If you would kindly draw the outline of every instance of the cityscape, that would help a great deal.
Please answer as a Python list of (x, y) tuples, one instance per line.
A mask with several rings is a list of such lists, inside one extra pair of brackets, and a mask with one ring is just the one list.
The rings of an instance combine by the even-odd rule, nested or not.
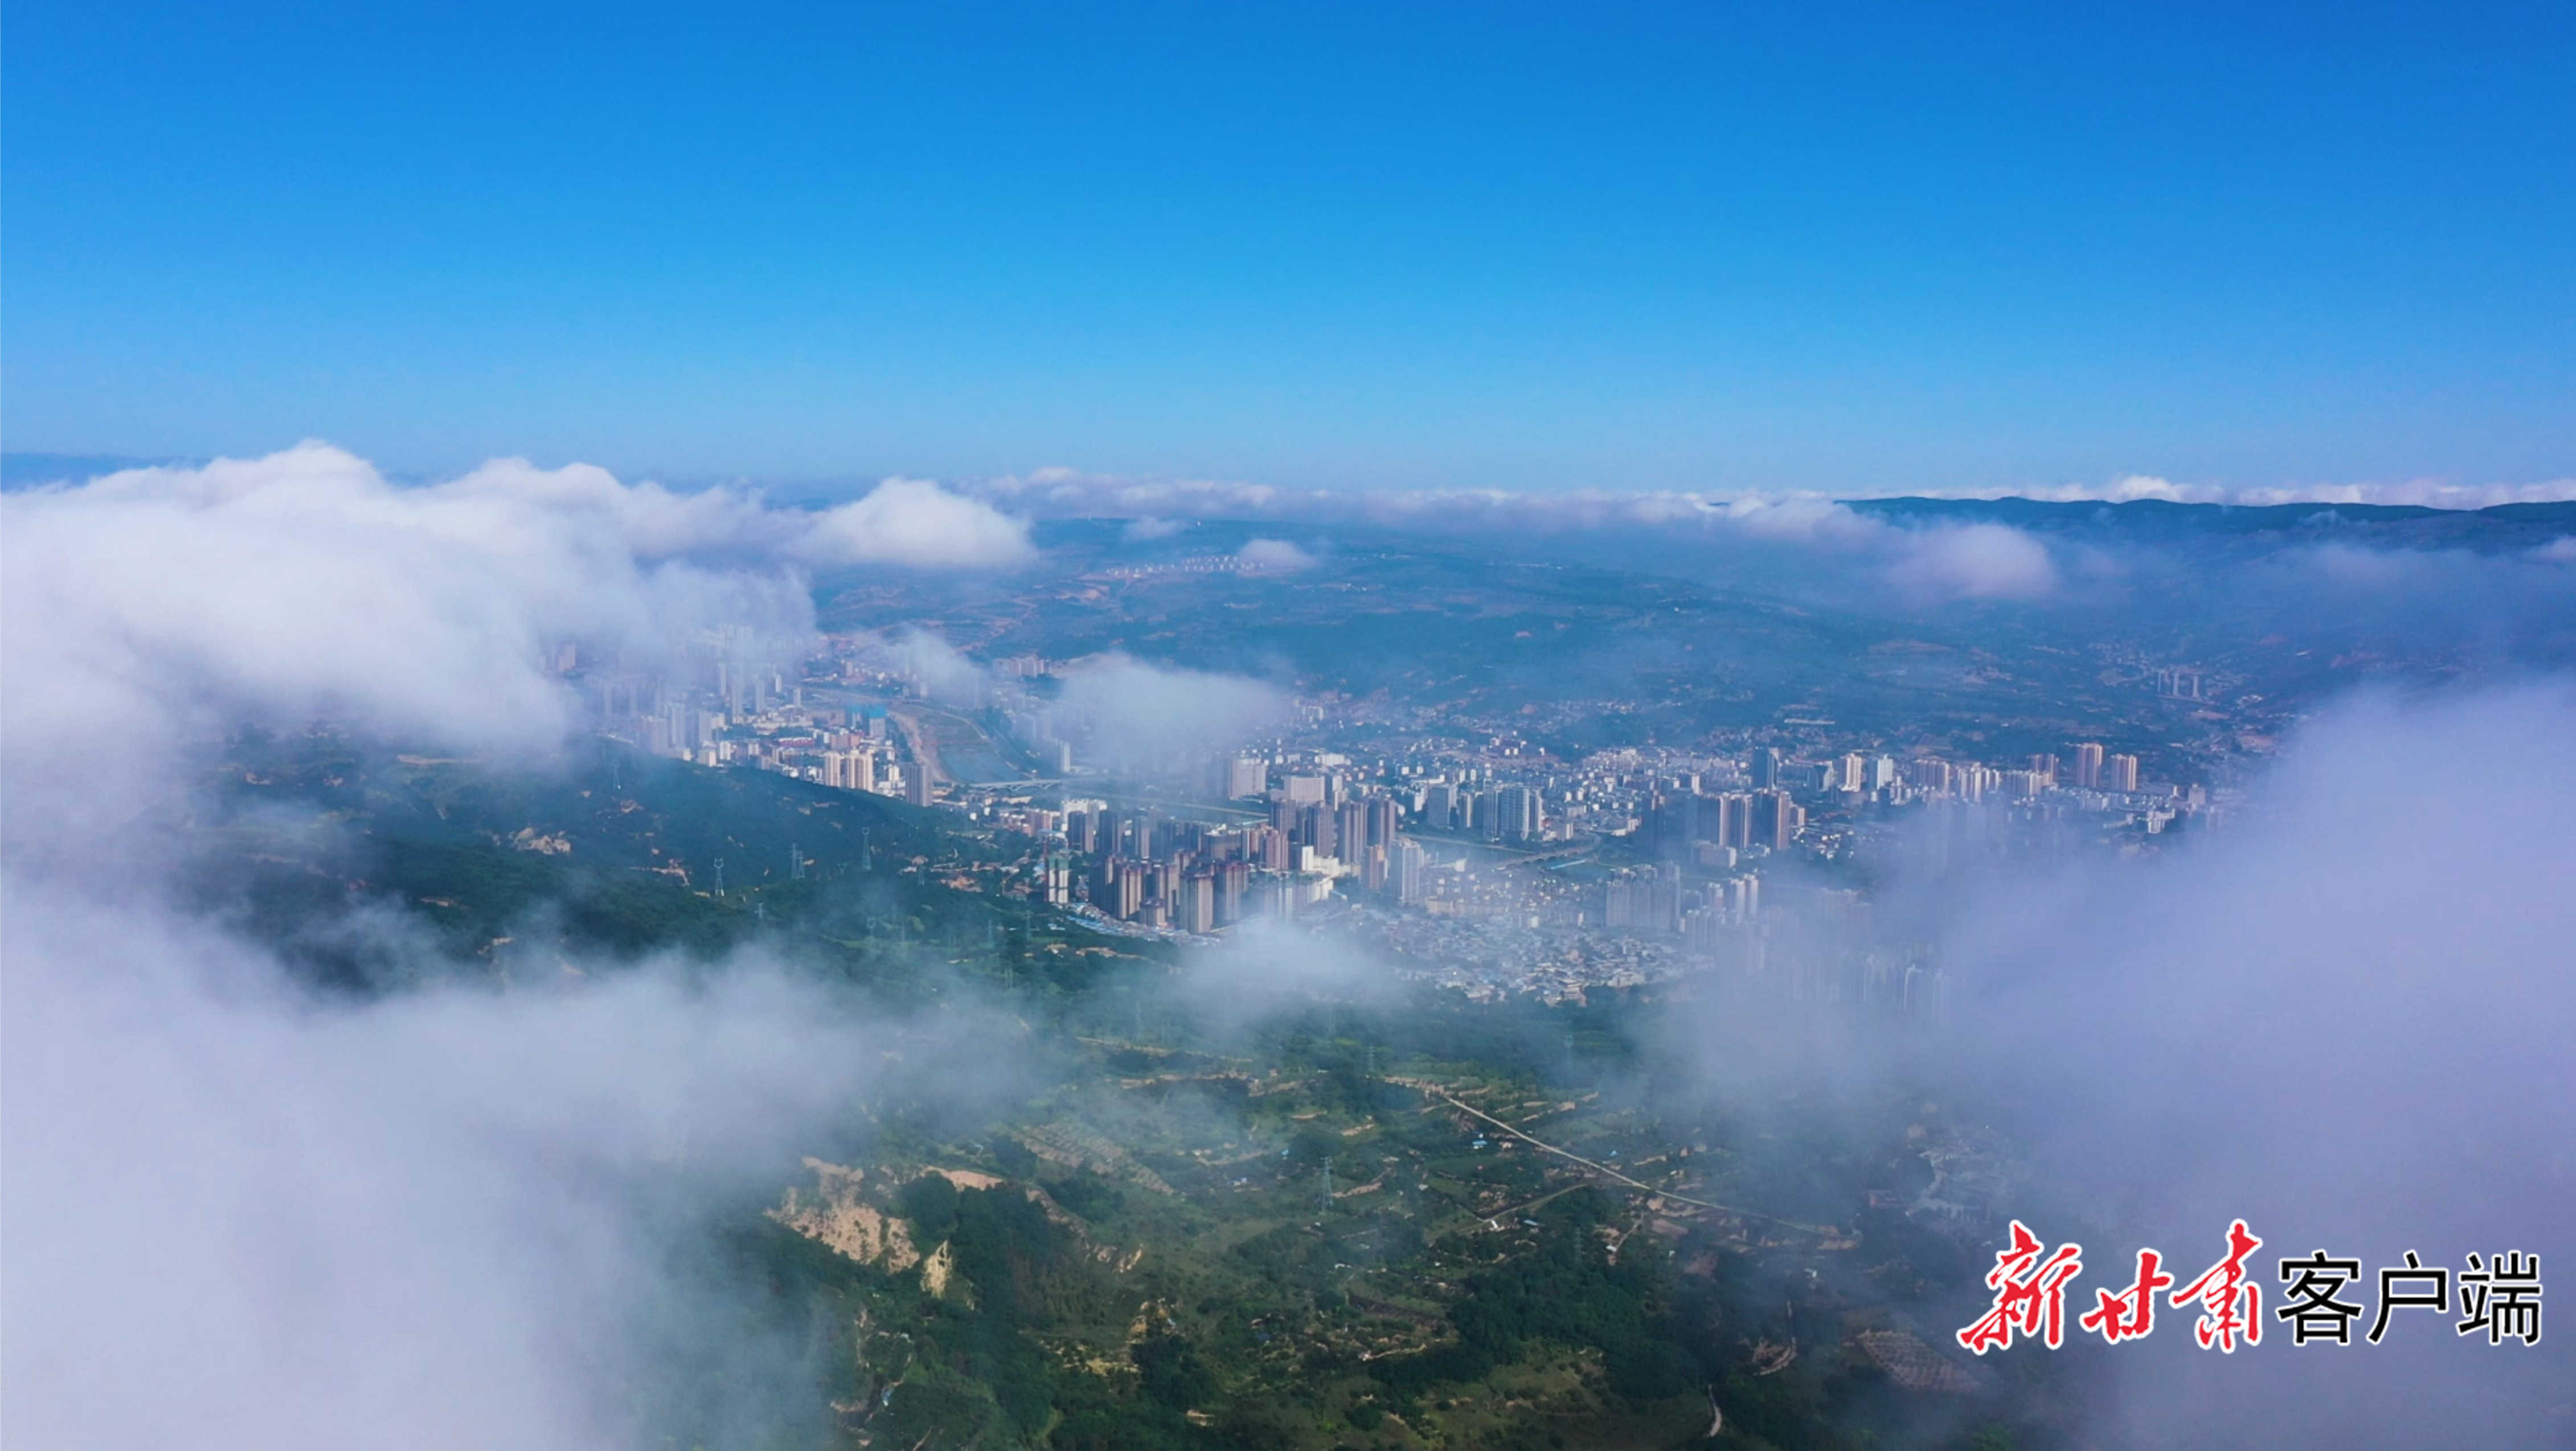
[[(642, 750), (716, 768), (749, 768), (958, 812), (990, 833), (990, 888), (1068, 910), (1112, 934), (1201, 940), (1253, 921), (1339, 923), (1382, 945), (1411, 972), (1478, 997), (1532, 993), (1547, 1001), (1704, 972), (1739, 990), (1933, 1013), (1944, 977), (1919, 949), (1771, 977), (1766, 942), (1811, 920), (1847, 921), (1866, 908), (1858, 891), (1814, 885), (1807, 870), (1764, 911), (1763, 879), (1772, 858), (1811, 867), (1913, 845), (1933, 854), (2151, 850), (2165, 831), (2211, 830), (2221, 817), (2205, 785), (2141, 780), (2139, 757), (2086, 741), (2000, 769), (1978, 762), (1835, 748), (1810, 727), (1797, 747), (1746, 744), (1735, 754), (1623, 748), (1561, 761), (1507, 731), (1470, 746), (1437, 729), (1402, 730), (1366, 702), (1291, 701), (1298, 727), (1252, 749), (1171, 762), (1160, 775), (1086, 773), (1067, 734), (1090, 734), (1043, 703), (1055, 670), (1035, 656), (1005, 659), (945, 693), (873, 637), (843, 636), (794, 668), (712, 659), (694, 689), (611, 679), (596, 683), (606, 734)], [(1029, 780), (962, 780), (940, 757), (941, 728), (970, 732), (973, 759), (1031, 761)], [(1498, 954), (1484, 925), (1507, 926), (1522, 948)]]
[(623, 6), (16, 0), (0, 57), (0, 1449), (38, 1451), (2576, 1451), (2576, 1345), (2545, 1293), (2576, 1247), (2576, 6)]
[[(2226, 999), (2252, 961), (2224, 945), (2267, 929), (2197, 871), (2277, 873), (2374, 838), (2278, 847), (2316, 807), (2279, 783), (2371, 686), (2418, 689), (2455, 669), (2455, 643), (2394, 632), (2314, 663), (2347, 621), (2207, 623), (2130, 604), (1968, 620), (1701, 593), (1686, 579), (1589, 566), (1525, 577), (1432, 541), (1325, 552), (1295, 571), (1161, 567), (1263, 526), (1207, 522), (1146, 541), (1082, 520), (1056, 527), (1049, 561), (965, 590), (819, 577), (813, 617), (705, 618), (670, 634), (557, 636), (536, 653), (564, 735), (459, 752), (391, 734), (343, 704), (183, 739), (185, 814), (143, 814), (192, 864), (177, 891), (319, 993), (375, 1002), (679, 973), (716, 982), (777, 960), (867, 1022), (871, 1086), (779, 1143), (713, 1220), (739, 1257), (718, 1302), (829, 1325), (824, 1361), (763, 1393), (827, 1444), (1425, 1446), (1843, 1444), (1851, 1435), (2081, 1444), (2118, 1370), (1979, 1308), (1986, 1274), (2046, 1223), (2069, 1243), (2176, 1235), (2149, 1184), (2067, 1151), (2072, 1119), (2152, 1142), (2127, 1116), (2199, 1091), (2127, 1035), (2101, 1098), (2090, 1044), (2033, 1047), (2021, 1024), (2167, 1019), (2138, 1005), (2171, 981)], [(2363, 744), (2321, 800), (2372, 802), (2421, 771), (2444, 793), (2486, 753)], [(2574, 506), (2483, 517), (2498, 570), (2529, 570)], [(1471, 622), (1459, 638), (1374, 651), (1345, 643), (1364, 622), (1440, 612)], [(685, 1351), (655, 1420), (704, 1425), (709, 1351)], [(2233, 1222), (2248, 1243), (2299, 1206), (2262, 1196)], [(1498, 668), (1541, 629), (1570, 638), (1538, 669)], [(2226, 1006), (2177, 1019), (2201, 1043), (2242, 1031)], [(2514, 797), (2492, 797), (2466, 832), (2515, 819)], [(1545, 1296), (1595, 1306), (1587, 1326), (1550, 1318)], [(2532, 760), (2547, 713), (2497, 749)], [(2382, 913), (2359, 913), (2350, 951), (2367, 954)]]

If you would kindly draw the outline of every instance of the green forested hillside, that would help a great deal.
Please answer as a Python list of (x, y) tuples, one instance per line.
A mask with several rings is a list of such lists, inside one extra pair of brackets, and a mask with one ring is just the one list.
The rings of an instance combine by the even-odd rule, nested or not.
[[(1928, 1183), (1924, 1147), (1964, 1142), (1941, 1109), (1894, 1089), (1863, 1105), (1710, 1100), (1666, 1054), (1652, 996), (1487, 1004), (1394, 983), (1363, 1004), (1288, 993), (1262, 1011), (1192, 984), (1210, 965), (1182, 949), (1097, 937), (1006, 890), (997, 850), (948, 817), (751, 772), (713, 771), (597, 748), (546, 769), (413, 757), (330, 732), (236, 740), (210, 772), (203, 805), (169, 824), (202, 894), (332, 992), (399, 993), (447, 973), (512, 985), (668, 956), (713, 972), (743, 944), (945, 1032), (987, 1036), (1009, 1090), (908, 1081), (776, 1171), (775, 1194), (706, 1223), (714, 1317), (636, 1389), (653, 1437), (671, 1447), (1421, 1448), (2074, 1445), (2070, 1392), (2095, 1364), (2080, 1350), (2006, 1356), (2002, 1375), (1945, 1347), (1982, 1302), (1983, 1250), (1898, 1210)], [(746, 1337), (802, 1347), (751, 1414), (739, 1359), (706, 1347)], [(1769, 1028), (1749, 1020), (1702, 1046), (1746, 1052)]]

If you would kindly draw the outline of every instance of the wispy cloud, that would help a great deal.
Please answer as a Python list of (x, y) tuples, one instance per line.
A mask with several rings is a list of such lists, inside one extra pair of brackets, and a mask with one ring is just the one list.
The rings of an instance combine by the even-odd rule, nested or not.
[(201, 922), (133, 901), (6, 883), (0, 937), (7, 944), (9, 1012), (0, 1027), (8, 1160), (8, 1394), (0, 1430), (11, 1445), (119, 1447), (189, 1443), (231, 1448), (541, 1446), (586, 1451), (644, 1444), (653, 1388), (690, 1362), (726, 1365), (742, 1403), (707, 1408), (751, 1426), (797, 1406), (802, 1343), (772, 1343), (714, 1287), (694, 1281), (672, 1248), (698, 1218), (764, 1190), (863, 1093), (901, 1079), (898, 1047), (929, 1048), (949, 1095), (1006, 1079), (1006, 1060), (962, 1074), (933, 1037), (868, 1015), (770, 963), (741, 959), (716, 972), (656, 966), (504, 992), (448, 989), (325, 1008), (291, 993), (276, 962)]
[(1970, 488), (1920, 488), (1900, 483), (1833, 494), (1804, 489), (1628, 490), (1595, 487), (1560, 490), (1324, 490), (1234, 480), (1146, 478), (1091, 474), (1057, 466), (1017, 476), (958, 482), (959, 488), (1052, 517), (1158, 517), (1299, 520), (1565, 529), (1685, 523), (1714, 515), (1739, 520), (1779, 508), (1794, 514), (1848, 500), (1916, 497), (2122, 503), (2145, 500), (2253, 506), (2302, 503), (2411, 505), (2459, 510), (2507, 504), (2576, 501), (2576, 477), (2519, 482), (2430, 479), (2262, 484), (2173, 480), (2140, 472), (2097, 481), (2026, 482)]
[(1145, 765), (1188, 752), (1226, 750), (1280, 725), (1289, 714), (1286, 694), (1267, 682), (1244, 676), (1192, 670), (1140, 660), (1120, 652), (1078, 661), (1065, 668), (1060, 707), (1113, 763)]
[(1986, 499), (2016, 497), (2053, 502), (2162, 500), (2167, 502), (2259, 506), (2309, 503), (2324, 504), (2416, 506), (2450, 510), (2472, 510), (2517, 503), (2576, 501), (2576, 478), (2519, 483), (2468, 483), (2436, 479), (2395, 481), (2264, 485), (2232, 485), (2212, 482), (2178, 483), (2151, 475), (2127, 475), (2102, 483), (2065, 483), (1948, 492), (1938, 496)]
[[(1663, 545), (1824, 550), (1846, 566), (1874, 571), (1879, 581), (1911, 601), (2036, 598), (2052, 591), (2060, 579), (2047, 543), (2005, 525), (1898, 524), (1858, 512), (1842, 502), (1815, 494), (1709, 494), (1588, 490), (1549, 493), (1491, 490), (1340, 492), (1204, 480), (1132, 480), (1045, 469), (1027, 477), (965, 482), (957, 486), (1017, 509), (1053, 517), (1128, 517), (1153, 524), (1152, 533), (1130, 525), (1130, 540), (1158, 538), (1167, 520), (1178, 517), (1367, 528), (1517, 542), (1638, 535)], [(1311, 568), (1320, 560), (1309, 551), (1277, 538), (1255, 538), (1237, 556), (1248, 566), (1282, 574)]]
[(1994, 599), (2029, 599), (2049, 595), (2058, 585), (2058, 572), (2045, 545), (2028, 533), (2000, 525), (1984, 523), (1914, 532), (1902, 539), (1890, 576), (1901, 589), (1930, 598)]

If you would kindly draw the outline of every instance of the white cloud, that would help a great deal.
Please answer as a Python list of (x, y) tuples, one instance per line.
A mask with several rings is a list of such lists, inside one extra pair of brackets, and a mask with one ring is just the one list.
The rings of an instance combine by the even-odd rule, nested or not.
[(1862, 515), (1841, 503), (1817, 497), (1766, 498), (1749, 496), (1735, 499), (1715, 511), (1713, 517), (1727, 527), (1754, 538), (1784, 542), (1858, 544), (1879, 538), (1888, 526)]
[(2099, 501), (2116, 503), (2149, 500), (2183, 503), (2227, 503), (2227, 491), (2215, 485), (2178, 485), (2164, 479), (2147, 475), (2128, 475), (2102, 485), (2082, 483), (2034, 486), (2010, 491), (1972, 491), (1957, 497), (1991, 498), (2020, 497), (2052, 502)]
[(1321, 999), (1348, 1003), (1389, 1002), (1401, 995), (1401, 976), (1395, 967), (1349, 935), (1319, 933), (1291, 922), (1254, 917), (1231, 931), (1214, 949), (1190, 955), (1172, 987), (1218, 1033), (1235, 1033), (1251, 1029)]
[[(1248, 676), (1197, 670), (1139, 659), (1120, 650), (1055, 663), (1051, 695), (1042, 689), (1032, 703), (1049, 712), (1056, 735), (1077, 747), (1077, 760), (1114, 769), (1167, 767), (1181, 757), (1224, 751), (1276, 728), (1288, 715), (1288, 697), (1272, 683)], [(931, 699), (977, 707), (1020, 685), (994, 677), (986, 664), (968, 656), (928, 629), (908, 628), (887, 636), (862, 636), (885, 665), (909, 670)]]
[(1242, 518), (1266, 516), (1286, 504), (1301, 506), (1326, 496), (1314, 491), (1287, 491), (1264, 485), (1231, 481), (1131, 479), (1088, 474), (1052, 466), (1023, 477), (1007, 476), (962, 485), (971, 492), (1056, 517), (1126, 517), (1165, 516)]
[(950, 492), (930, 481), (891, 477), (858, 501), (825, 511), (791, 550), (795, 557), (819, 564), (888, 563), (935, 567), (987, 567), (1023, 563), (1035, 556), (1027, 521), (1005, 515), (987, 503)]
[(1317, 561), (1314, 556), (1289, 541), (1266, 538), (1256, 538), (1248, 542), (1238, 551), (1236, 558), (1247, 569), (1265, 573), (1293, 573), (1312, 568)]
[(2016, 497), (2052, 502), (2160, 500), (2179, 503), (2263, 506), (2305, 503), (2428, 507), (2449, 510), (2475, 510), (2507, 504), (2576, 501), (2576, 478), (2520, 483), (2466, 484), (2436, 479), (2332, 484), (2232, 485), (2211, 482), (2178, 483), (2150, 475), (2128, 475), (2100, 484), (2083, 482), (1938, 492), (1933, 496), (1990, 499)]
[(892, 480), (860, 502), (820, 515), (774, 508), (728, 488), (683, 495), (579, 465), (551, 471), (504, 459), (442, 484), (401, 488), (349, 453), (311, 442), (266, 458), (134, 471), (0, 498), (0, 594), (11, 683), (0, 716), (10, 749), (6, 781), (21, 804), (130, 812), (138, 803), (96, 796), (83, 781), (93, 762), (120, 751), (158, 753), (192, 726), (237, 717), (346, 712), (375, 727), (461, 745), (536, 749), (562, 736), (570, 701), (541, 665), (545, 646), (568, 638), (651, 655), (678, 632), (704, 623), (745, 623), (790, 636), (809, 629), (811, 605), (789, 562), (1005, 563), (1027, 555), (1026, 524), (929, 484)]
[(895, 1031), (850, 1017), (846, 1005), (754, 962), (691, 976), (655, 968), (506, 992), (440, 989), (363, 1005), (321, 1006), (292, 997), (276, 964), (197, 921), (4, 881), (9, 1012), (0, 1022), (0, 1111), (8, 1146), (5, 1442), (13, 1446), (260, 1448), (532, 1446), (599, 1449), (643, 1444), (639, 1399), (675, 1368), (652, 1360), (655, 1338), (746, 1371), (742, 1396), (789, 1402), (800, 1344), (741, 1344), (743, 1318), (675, 1271), (670, 1237), (699, 1215), (763, 1190), (890, 1065)]
[[(2563, 1147), (2576, 1140), (2565, 1053), (2576, 1019), (2566, 944), (2576, 937), (2576, 849), (2567, 832), (2576, 782), (2563, 742), (2576, 737), (2576, 699), (2565, 683), (2411, 701), (2365, 697), (2338, 703), (2302, 731), (2243, 817), (2147, 872), (1994, 882), (1961, 909), (1979, 927), (1947, 954), (1982, 977), (1956, 1046), (1961, 1062), (2014, 1063), (2039, 1178), (2066, 1201), (2124, 1214), (2117, 1249), (2192, 1239), (2195, 1262), (2231, 1217), (2242, 1215), (2285, 1256), (2322, 1246), (2384, 1266), (2412, 1247), (2455, 1267), (2468, 1250), (2555, 1240), (2576, 1217), (2576, 1188)], [(2556, 1413), (2565, 1368), (2513, 1362), (2430, 1325), (2396, 1328), (2370, 1361), (2269, 1351), (2240, 1367), (2188, 1349), (2122, 1364), (2124, 1440), (2142, 1444), (2384, 1444), (2515, 1439)]]
[(2233, 491), (2228, 502), (2250, 505), (2309, 503), (2376, 505), (2409, 505), (2450, 510), (2480, 509), (2509, 504), (2576, 500), (2576, 478), (2523, 484), (2461, 484), (2442, 480), (2243, 488)]
[(1930, 598), (2027, 599), (2049, 595), (2059, 580), (2046, 546), (2029, 534), (2003, 525), (1982, 523), (1951, 527), (1939, 527), (1904, 534), (1890, 576), (1901, 589)]
[[(568, 639), (649, 656), (676, 634), (719, 623), (801, 634), (812, 606), (791, 558), (969, 560), (1026, 540), (987, 505), (905, 487), (837, 519), (770, 507), (736, 489), (680, 494), (580, 466), (550, 471), (504, 459), (442, 484), (400, 488), (348, 453), (313, 443), (266, 458), (132, 472), (0, 498), (0, 770), (8, 807), (1, 843), (0, 1240), (8, 1292), (0, 1308), (0, 1442), (13, 1446), (632, 1446), (647, 1440), (643, 1400), (671, 1378), (655, 1342), (742, 1392), (718, 1417), (745, 1426), (801, 1396), (804, 1344), (741, 1340), (754, 1320), (675, 1267), (701, 1215), (737, 1210), (825, 1131), (850, 1129), (852, 1096), (893, 1072), (883, 1052), (901, 1032), (760, 959), (577, 975), (584, 964), (536, 957), (504, 985), (322, 1003), (301, 994), (273, 956), (175, 908), (154, 810), (190, 809), (193, 736), (249, 721), (291, 724), (325, 710), (402, 740), (543, 757), (572, 721), (572, 701), (544, 667), (546, 646)], [(407, 962), (436, 961), (393, 911), (358, 911), (333, 928)], [(969, 1079), (934, 1041), (945, 1096), (999, 1081), (1006, 1057)]]
[(1060, 467), (956, 485), (966, 492), (1058, 517), (1156, 516), (1373, 523), (1458, 530), (1511, 529), (1560, 530), (1683, 526), (1714, 521), (1746, 522), (1781, 508), (1780, 522), (1831, 508), (1834, 500), (1909, 497), (1976, 499), (2024, 498), (2046, 502), (2131, 501), (2258, 505), (2301, 503), (2417, 505), (2447, 509), (2477, 509), (2503, 504), (2576, 500), (2576, 477), (2519, 483), (2462, 483), (2440, 480), (2260, 485), (2177, 481), (2139, 472), (2104, 480), (1962, 488), (1874, 487), (1830, 496), (1810, 490), (1634, 491), (1595, 488), (1564, 490), (1332, 490), (1292, 488), (1227, 480), (1143, 479), (1086, 474)]
[[(1743, 544), (1824, 551), (1920, 602), (1965, 598), (2028, 599), (2053, 593), (2060, 578), (2047, 546), (2026, 532), (2001, 524), (1901, 527), (1819, 494), (1796, 492), (1699, 493), (1592, 489), (1552, 492), (1484, 490), (1333, 492), (1203, 480), (1133, 480), (1048, 469), (1023, 479), (1009, 478), (959, 486), (1018, 506), (1070, 517), (1135, 517), (1131, 535), (1173, 512), (1198, 517), (1386, 527), (1444, 534), (1527, 539), (1635, 534), (1662, 544), (1725, 546)], [(1310, 552), (1281, 539), (1257, 538), (1237, 555), (1249, 567), (1282, 574), (1312, 567)], [(2170, 497), (2176, 490), (2159, 480), (2133, 478), (2116, 486), (2125, 498)]]
[(1076, 662), (1065, 669), (1059, 708), (1067, 719), (1081, 723), (1096, 754), (1112, 765), (1148, 766), (1165, 763), (1174, 753), (1226, 750), (1275, 726), (1287, 716), (1287, 697), (1268, 683), (1248, 677), (1190, 670), (1138, 660), (1120, 652)]
[[(2146, 862), (2063, 852), (2044, 863), (1957, 853), (1953, 828), (1984, 813), (1919, 818), (1915, 851), (1884, 854), (1876, 929), (1773, 937), (1765, 985), (1748, 994), (1676, 1004), (1656, 1027), (1703, 1078), (1705, 1112), (1879, 1133), (1888, 1103), (1910, 1098), (1960, 1130), (1990, 1124), (2008, 1148), (1995, 1206), (2056, 1242), (2081, 1236), (2088, 1267), (2077, 1294), (2124, 1283), (2135, 1249), (2154, 1245), (2184, 1277), (2214, 1259), (2229, 1220), (2242, 1215), (2267, 1242), (2261, 1265), (2318, 1248), (2388, 1266), (2409, 1249), (2457, 1268), (2466, 1252), (2557, 1243), (2576, 1218), (2576, 1101), (2564, 1089), (2576, 1004), (2565, 944), (2576, 939), (2576, 842), (2565, 825), (2576, 808), (2576, 689), (2565, 678), (2508, 690), (2346, 698), (2315, 715), (2215, 828), (2199, 821)], [(2261, 1351), (2224, 1358), (2164, 1335), (2106, 1358), (2099, 1391), (2071, 1400), (2073, 1444), (2188, 1446), (2519, 1444), (2564, 1404), (2565, 1353), (2498, 1354), (2431, 1321), (2396, 1324), (2368, 1359), (2291, 1350), (2267, 1290)], [(1903, 934), (1948, 981), (1921, 1032), (1891, 1037), (1847, 1000), (1840, 1012), (1762, 1000)], [(1962, 1326), (1985, 1306), (1974, 1273), (1915, 1308), (1926, 1324)]]
[(892, 652), (917, 676), (931, 699), (980, 707), (990, 682), (983, 666), (949, 645), (943, 638), (928, 630), (907, 627), (889, 641)]

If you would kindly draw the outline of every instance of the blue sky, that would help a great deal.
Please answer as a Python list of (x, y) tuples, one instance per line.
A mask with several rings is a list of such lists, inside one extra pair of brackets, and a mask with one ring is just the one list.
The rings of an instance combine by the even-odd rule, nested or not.
[(262, 452), (314, 435), (423, 474), (508, 452), (687, 479), (998, 475), (1049, 466), (1329, 487), (1997, 489), (2153, 475), (2246, 486), (2419, 478), (2519, 482), (2576, 476), (2576, 7), (1888, 7), (1690, 6), (654, 7), (158, 5), (22, 0), (7, 12), (0, 181), (0, 421), (9, 449), (158, 455)]

